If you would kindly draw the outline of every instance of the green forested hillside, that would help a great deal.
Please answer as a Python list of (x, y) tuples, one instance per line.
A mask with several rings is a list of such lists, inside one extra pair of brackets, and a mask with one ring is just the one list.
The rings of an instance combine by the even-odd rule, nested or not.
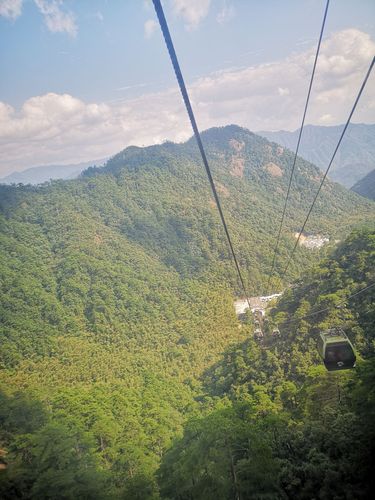
[[(284, 376), (276, 352), (259, 350), (249, 338), (250, 327), (239, 327), (233, 308), (233, 298), (239, 288), (194, 141), (179, 145), (169, 143), (148, 148), (128, 148), (108, 162), (104, 169), (89, 169), (80, 180), (54, 182), (40, 186), (0, 187), (0, 257), (1, 323), (0, 496), (6, 498), (158, 498), (172, 494), (163, 479), (158, 485), (156, 472), (160, 464), (169, 449), (187, 421), (203, 415), (225, 403), (233, 383), (221, 371), (232, 372), (231, 358), (221, 365), (221, 354), (232, 345), (234, 354), (245, 347), (261, 368), (249, 394), (263, 412), (262, 404), (277, 408), (269, 393), (277, 390), (273, 380)], [(262, 293), (266, 281), (293, 154), (241, 128), (232, 126), (208, 131), (203, 135), (236, 249), (251, 293)], [(359, 223), (374, 224), (373, 203), (332, 183), (327, 183), (308, 229), (340, 239)], [(280, 268), (303, 218), (321, 174), (316, 167), (300, 160), (281, 248)], [(303, 378), (316, 357), (312, 348), (306, 362), (298, 347), (293, 363), (285, 358)], [(301, 248), (290, 274), (297, 278), (302, 267), (318, 259), (318, 254)], [(270, 375), (267, 366), (276, 367), (275, 375)], [(237, 389), (246, 393), (247, 387)]]
[[(146, 148), (128, 148), (110, 160), (105, 169), (88, 169), (86, 176), (96, 175), (89, 198), (93, 207), (98, 207), (107, 224), (114, 224), (129, 238), (156, 254), (169, 266), (173, 266), (180, 274), (201, 276), (208, 270), (222, 281), (223, 277), (233, 285), (232, 265), (219, 224), (218, 216), (194, 139), (178, 145), (172, 143)], [(272, 253), (285, 197), (294, 153), (236, 126), (209, 129), (203, 133), (203, 140), (234, 241), (251, 295), (264, 289), (272, 259)], [(322, 233), (334, 238), (340, 238), (359, 222), (374, 221), (375, 213), (373, 206), (336, 184), (327, 181), (306, 229), (311, 232)], [(280, 251), (281, 258), (276, 267), (282, 269), (284, 262), (294, 243), (294, 235), (300, 228), (321, 179), (321, 171), (301, 158), (297, 165)], [(301, 264), (316, 256), (309, 251), (301, 249), (291, 270), (292, 276), (299, 272)], [(110, 200), (103, 206), (103, 199)], [(99, 179), (103, 174), (106, 180)]]
[(154, 474), (161, 456), (188, 415), (194, 412), (194, 392), (198, 375), (218, 358), (218, 353), (239, 337), (230, 292), (223, 287), (212, 287), (193, 279), (181, 280), (177, 273), (168, 269), (155, 258), (146, 255), (138, 245), (129, 243), (98, 222), (94, 223), (68, 210), (68, 219), (57, 217), (49, 228), (3, 219), (2, 250), (8, 254), (1, 259), (2, 317), (1, 423), (2, 427), (1, 440), (8, 466), (1, 490), (1, 497), (62, 498), (101, 498), (126, 495), (133, 499), (131, 491), (135, 488), (141, 498), (148, 498), (143, 489), (156, 492)]
[[(250, 339), (227, 350), (221, 361), (205, 373), (205, 396), (201, 403), (201, 415), (189, 419), (182, 436), (164, 456), (159, 474), (162, 496), (171, 499), (241, 498), (246, 499), (331, 499), (369, 499), (374, 486), (373, 467), (375, 435), (374, 417), (375, 413), (374, 391), (375, 361), (374, 353), (375, 287), (351, 299), (346, 299), (375, 280), (375, 232), (357, 231), (331, 256), (302, 278), (303, 283), (289, 288), (273, 312), (271, 322), (278, 322), (282, 339), (275, 340), (269, 334), (261, 345)], [(356, 346), (358, 361), (356, 369), (346, 372), (326, 372), (317, 356), (316, 341), (319, 330), (338, 325), (342, 326)], [(324, 308), (328, 309), (323, 313), (303, 319), (308, 314)]]

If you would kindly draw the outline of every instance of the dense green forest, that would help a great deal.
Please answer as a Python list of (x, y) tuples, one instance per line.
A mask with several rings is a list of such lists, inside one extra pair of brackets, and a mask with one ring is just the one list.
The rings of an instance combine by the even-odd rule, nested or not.
[[(250, 338), (229, 348), (220, 361), (205, 372), (200, 416), (189, 419), (185, 427), (183, 437), (177, 440), (163, 458), (159, 476), (163, 498), (180, 499), (234, 498), (253, 499), (314, 498), (325, 499), (370, 498), (374, 487), (375, 421), (375, 359), (374, 355), (375, 287), (348, 300), (349, 296), (353, 295), (370, 283), (375, 283), (375, 232), (357, 230), (334, 253), (302, 277), (302, 282), (287, 289), (279, 303), (271, 312), (269, 332), (261, 346)], [(317, 355), (316, 342), (318, 332), (333, 326), (342, 326), (355, 345), (359, 359), (357, 369), (347, 372), (326, 372)], [(270, 333), (272, 323), (279, 326), (282, 338), (274, 339)], [(313, 312), (327, 309), (318, 315)]]
[[(239, 289), (196, 147), (192, 140), (186, 143), (127, 149), (110, 160), (104, 169), (89, 169), (79, 180), (50, 182), (41, 186), (0, 186), (0, 309), (2, 346), (0, 358), (0, 498), (60, 499), (257, 498), (313, 498), (332, 498), (333, 488), (338, 487), (336, 498), (365, 498), (373, 431), (373, 350), (371, 326), (374, 322), (373, 293), (363, 294), (339, 308), (335, 306), (374, 278), (374, 204), (329, 181), (324, 189), (308, 230), (337, 239), (348, 238), (335, 250), (328, 248), (326, 258), (318, 265), (320, 253), (300, 248), (285, 284), (276, 278), (275, 291), (288, 287), (272, 311), (269, 324), (278, 324), (283, 335), (277, 342), (267, 337), (261, 346), (252, 340), (252, 322), (239, 324), (232, 303)], [(264, 292), (293, 154), (237, 126), (208, 130), (203, 137), (249, 290), (253, 295)], [(317, 331), (335, 321), (343, 322), (362, 357), (355, 372), (327, 376), (314, 350)], [(300, 159), (277, 269), (281, 268), (321, 177), (319, 169)], [(303, 316), (325, 306), (330, 312), (307, 321)], [(302, 283), (287, 287), (290, 279), (299, 278)], [(351, 232), (360, 223), (368, 228)]]

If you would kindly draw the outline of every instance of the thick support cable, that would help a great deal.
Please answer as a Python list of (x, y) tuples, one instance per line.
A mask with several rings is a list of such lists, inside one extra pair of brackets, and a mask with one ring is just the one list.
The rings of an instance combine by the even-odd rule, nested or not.
[(236, 268), (242, 288), (245, 294), (249, 308), (251, 309), (249, 298), (235, 252), (224, 216), (219, 198), (216, 190), (211, 172), (198, 128), (184, 81), (167, 23), (160, 0), (153, 0), (154, 6), (159, 22), (171, 60), (180, 89), (185, 105), (191, 124), (198, 146), (203, 162), (209, 181), (214, 197), (229, 246)]
[(283, 224), (285, 219), (285, 215), (289, 197), (298, 154), (303, 130), (308, 106), (313, 82), (322, 39), (327, 15), (330, 0), (327, 0), (318, 43), (312, 72), (309, 85), (308, 92), (303, 115), (293, 162), (287, 190), (287, 194), (286, 196), (282, 214), (281, 221), (278, 232), (277, 239), (274, 251), (272, 265), (267, 285), (267, 291), (271, 291), (269, 289), (271, 281), (274, 271), (275, 267)]
[(357, 105), (373, 68), (375, 61), (375, 57), (373, 57), (372, 61), (360, 89), (351, 111), (343, 130), (328, 166), (319, 186), (318, 190), (311, 205), (305, 220), (301, 229), (298, 236), (291, 254), (282, 275), (282, 279), (284, 278), (289, 267), (291, 261), (295, 252), (308, 220), (311, 214), (319, 194), (321, 190), (330, 169), (340, 145), (348, 127)]

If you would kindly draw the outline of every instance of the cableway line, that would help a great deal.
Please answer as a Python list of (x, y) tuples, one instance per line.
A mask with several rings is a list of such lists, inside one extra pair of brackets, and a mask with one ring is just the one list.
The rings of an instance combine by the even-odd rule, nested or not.
[(171, 60), (179, 86), (190, 121), (198, 146), (203, 162), (214, 197), (219, 213), (231, 254), (233, 258), (239, 279), (247, 301), (250, 308), (249, 295), (247, 292), (243, 278), (225, 219), (224, 215), (211, 172), (198, 128), (193, 111), (187, 90), (179, 64), (167, 23), (160, 0), (153, 0), (154, 6), (159, 22)]
[(311, 76), (304, 110), (300, 129), (296, 148), (295, 152), (290, 176), (284, 205), (276, 242), (271, 269), (267, 285), (268, 292), (270, 292), (270, 287), (272, 276), (273, 276), (277, 257), (282, 229), (284, 223), (287, 205), (289, 200), (290, 192), (298, 154), (307, 111), (310, 98), (311, 91), (320, 50), (321, 43), (323, 35), (330, 0), (327, 1), (324, 14), (321, 29)]
[(286, 266), (283, 272), (281, 279), (284, 279), (285, 276), (302, 235), (316, 202), (323, 185), (333, 162), (340, 145), (348, 127), (355, 110), (365, 87), (374, 65), (375, 61), (375, 57), (374, 56), (367, 72), (356, 99), (350, 113), (335, 149), (327, 168), (324, 174), (316, 194), (308, 212), (306, 218), (300, 231), (291, 254), (289, 258)]

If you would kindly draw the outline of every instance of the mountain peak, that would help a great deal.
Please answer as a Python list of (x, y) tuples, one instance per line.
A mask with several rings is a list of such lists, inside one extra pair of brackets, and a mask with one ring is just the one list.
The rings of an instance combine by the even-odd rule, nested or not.
[[(216, 143), (218, 141), (223, 142), (227, 142), (233, 139), (237, 139), (239, 138), (244, 139), (245, 137), (250, 138), (256, 137), (256, 134), (255, 134), (246, 128), (233, 124), (219, 127), (213, 127), (205, 130), (201, 132), (201, 137), (204, 142)], [(195, 140), (194, 135), (187, 142)]]

